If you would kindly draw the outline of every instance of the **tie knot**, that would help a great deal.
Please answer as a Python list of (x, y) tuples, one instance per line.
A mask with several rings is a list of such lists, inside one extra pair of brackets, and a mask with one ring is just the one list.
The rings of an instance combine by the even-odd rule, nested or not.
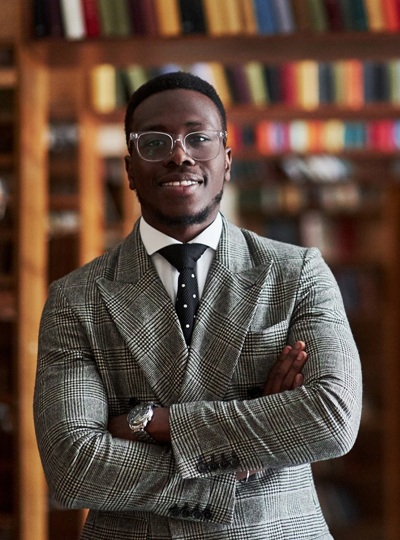
[(165, 258), (180, 272), (185, 268), (195, 268), (196, 262), (200, 258), (207, 248), (207, 246), (202, 244), (189, 243), (187, 244), (173, 244), (159, 250), (159, 253)]

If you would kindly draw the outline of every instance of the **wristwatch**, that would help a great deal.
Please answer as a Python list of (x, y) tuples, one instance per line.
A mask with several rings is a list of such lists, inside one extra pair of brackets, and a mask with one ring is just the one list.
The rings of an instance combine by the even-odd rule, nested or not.
[(153, 410), (156, 405), (152, 401), (148, 402), (140, 402), (135, 405), (129, 412), (127, 416), (128, 425), (135, 437), (137, 439), (144, 442), (156, 442), (154, 438), (149, 435), (145, 430), (146, 427), (153, 417), (154, 412)]

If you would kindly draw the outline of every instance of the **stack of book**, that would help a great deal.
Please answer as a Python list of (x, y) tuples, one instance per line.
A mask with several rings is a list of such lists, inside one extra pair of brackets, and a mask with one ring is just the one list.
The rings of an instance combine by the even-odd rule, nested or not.
[(396, 32), (400, 30), (400, 6), (398, 0), (32, 0), (34, 12), (34, 33), (37, 37), (62, 36), (68, 39), (82, 39), (113, 36), (143, 35), (168, 37), (196, 33), (206, 33), (213, 36), (227, 35), (286, 34), (298, 31), (357, 31)]
[[(332, 153), (366, 151), (374, 151), (386, 153), (396, 152), (400, 151), (400, 120), (380, 120), (367, 122), (363, 121), (321, 120), (312, 121), (296, 120), (289, 122), (279, 122), (261, 121), (254, 125), (254, 134), (255, 148), (259, 154), (265, 156), (292, 152), (301, 153), (318, 153), (325, 152)], [(242, 126), (230, 124), (228, 130), (228, 142), (235, 152), (239, 154), (247, 148), (242, 133)], [(247, 133), (249, 128), (245, 127)]]
[(96, 111), (103, 113), (125, 106), (131, 94), (142, 84), (156, 75), (175, 70), (183, 70), (196, 74), (211, 83), (217, 90), (225, 105), (243, 104), (261, 107), (279, 105), (308, 110), (312, 110), (325, 105), (332, 105), (353, 110), (362, 108), (367, 104), (382, 102), (388, 103), (395, 107), (400, 105), (400, 60), (396, 59), (386, 62), (362, 62), (358, 60), (327, 62), (303, 61), (273, 66), (254, 61), (242, 64), (223, 65), (217, 62), (182, 65), (173, 64), (156, 67), (147, 67), (135, 65), (120, 70), (109, 64), (96, 66), (92, 73), (93, 104)]

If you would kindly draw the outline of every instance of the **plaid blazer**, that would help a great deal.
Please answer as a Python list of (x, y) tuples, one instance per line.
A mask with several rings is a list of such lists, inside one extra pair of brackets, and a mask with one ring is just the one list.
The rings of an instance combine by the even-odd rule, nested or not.
[[(141, 242), (138, 225), (119, 247), (52, 284), (40, 327), (39, 354), (34, 408), (37, 439), (50, 492), (59, 503), (70, 508), (91, 508), (82, 536), (84, 540), (137, 539), (260, 539), (331, 539), (317, 499), (309, 463), (345, 454), (352, 447), (359, 427), (361, 404), (361, 380), (359, 359), (336, 282), (316, 249), (305, 249), (265, 239), (223, 220), (223, 232), (199, 307), (190, 349), (186, 346), (175, 310)], [(128, 412), (131, 396), (170, 407), (172, 445), (155, 445), (113, 438), (107, 430), (108, 417)], [(266, 397), (259, 397), (270, 368), (285, 345), (304, 339), (310, 357), (304, 369), (305, 383), (301, 388)], [(246, 482), (236, 482), (235, 471), (266, 468)]]

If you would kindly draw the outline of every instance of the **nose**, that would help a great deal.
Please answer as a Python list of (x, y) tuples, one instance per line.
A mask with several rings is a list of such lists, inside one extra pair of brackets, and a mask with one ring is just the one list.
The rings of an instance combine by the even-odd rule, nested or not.
[(177, 165), (181, 165), (185, 163), (195, 164), (195, 160), (189, 156), (185, 150), (182, 139), (179, 137), (174, 140), (172, 152), (168, 157), (167, 162), (169, 163), (173, 163)]

